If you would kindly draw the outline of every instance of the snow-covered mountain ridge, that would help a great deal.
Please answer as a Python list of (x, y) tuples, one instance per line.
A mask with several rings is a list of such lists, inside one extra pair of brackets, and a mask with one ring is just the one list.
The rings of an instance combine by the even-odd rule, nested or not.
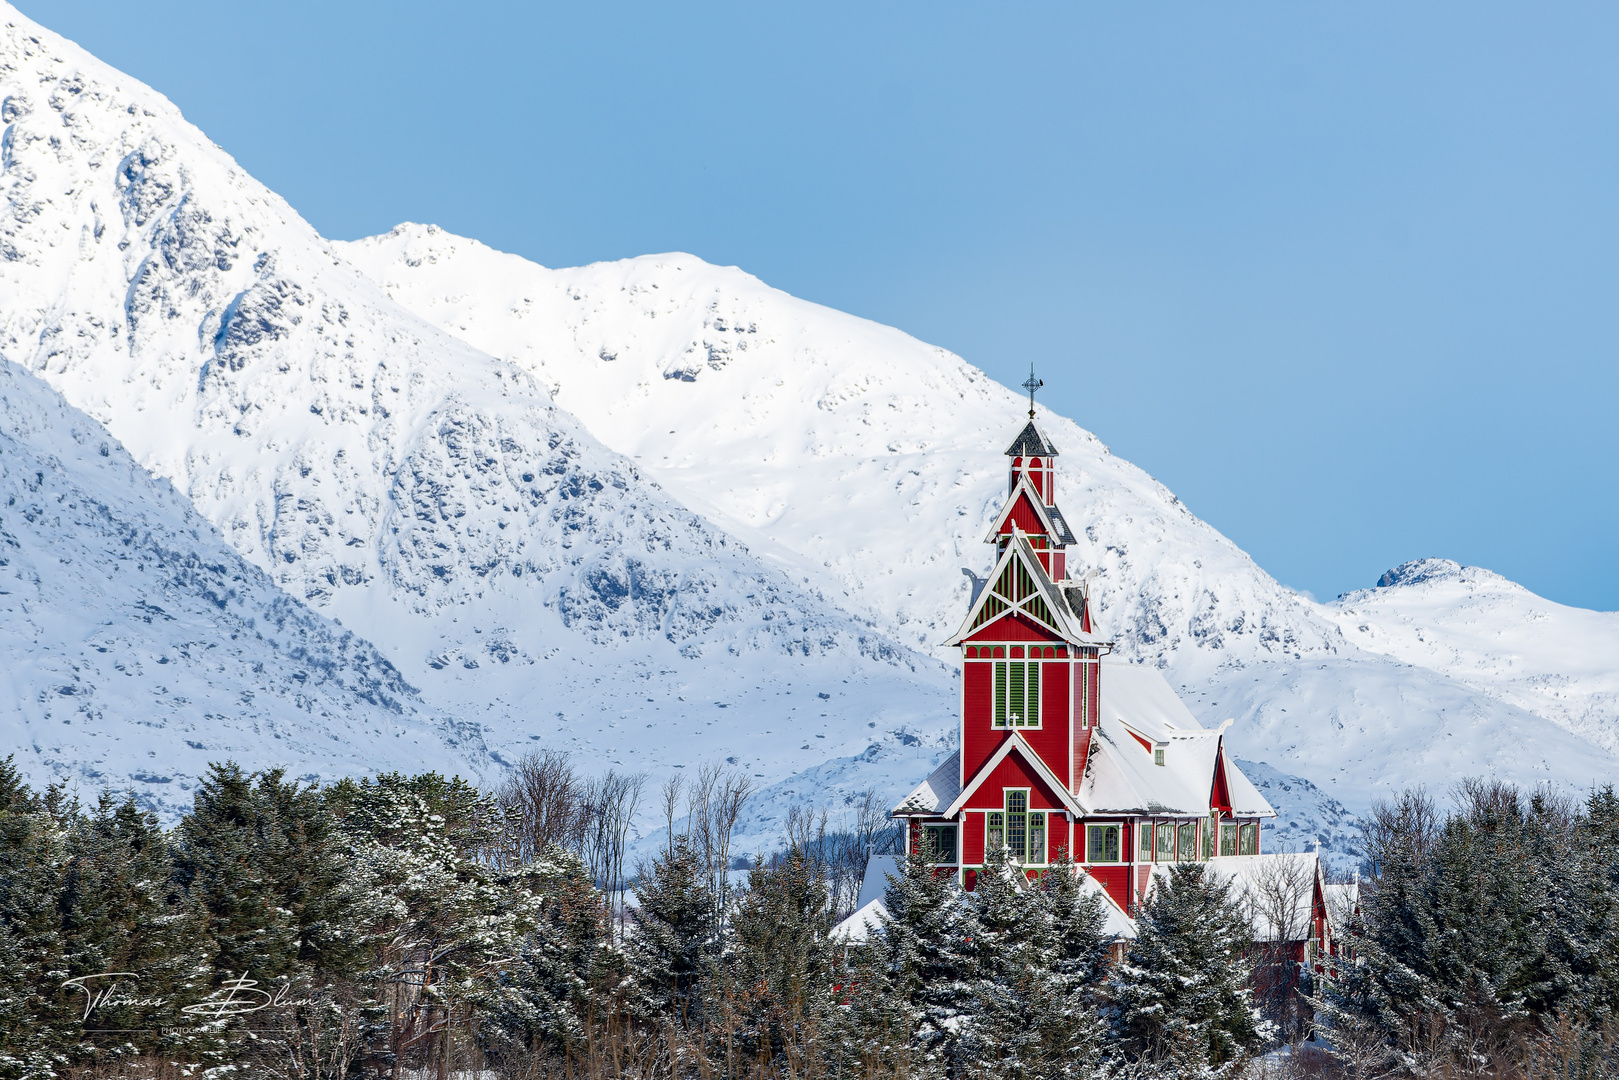
[(497, 762), (539, 742), (587, 750), (594, 762), (658, 768), (723, 756), (769, 780), (837, 755), (904, 756), (936, 735), (936, 718), (952, 697), (950, 672), (818, 596), (667, 495), (632, 462), (600, 445), (526, 373), (439, 331), (397, 305), (159, 96), (3, 6), (0, 10), (0, 98), (5, 126), (0, 181), (9, 212), (0, 219), (0, 350), (104, 425), (149, 471), (174, 483), (237, 550), (289, 593), (376, 643), (431, 706), (479, 725)]
[[(965, 609), (968, 585), (960, 570), (985, 566), (983, 537), (1006, 489), (1002, 448), (1016, 429), (1025, 402), (959, 358), (894, 330), (789, 296), (742, 272), (676, 254), (552, 270), (429, 226), (402, 225), (388, 234), (337, 247), (402, 303), (449, 332), (532, 373), (600, 439), (633, 458), (677, 496), (921, 649), (946, 639)], [(1373, 644), (1341, 605), (1320, 605), (1281, 586), (1165, 489), (1070, 420), (1042, 411), (1039, 419), (1059, 449), (1058, 499), (1080, 539), (1068, 565), (1094, 581), (1102, 627), (1130, 658), (1164, 667), (1205, 721), (1238, 717), (1230, 738), (1244, 756), (1308, 778), (1355, 807), (1379, 790), (1469, 773), (1499, 773), (1529, 782), (1558, 778), (1577, 786), (1611, 773), (1619, 708), (1556, 709), (1526, 694)], [(1619, 652), (1617, 617), (1564, 610), (1570, 619), (1592, 615), (1586, 675), (1571, 682), (1599, 688)], [(1553, 647), (1524, 661), (1534, 685), (1551, 678), (1569, 658)]]
[(36, 780), (65, 782), (91, 792), (103, 786), (138, 791), (146, 804), (170, 812), (190, 805), (192, 781), (210, 762), (230, 758), (279, 763), (295, 777), (315, 781), (439, 759), (451, 770), (479, 777), (495, 773), (475, 725), (458, 724), (427, 709), (394, 667), (369, 644), (311, 611), (234, 552), (168, 483), (153, 480), (101, 427), (14, 364), (0, 359), (0, 681), (13, 751)]

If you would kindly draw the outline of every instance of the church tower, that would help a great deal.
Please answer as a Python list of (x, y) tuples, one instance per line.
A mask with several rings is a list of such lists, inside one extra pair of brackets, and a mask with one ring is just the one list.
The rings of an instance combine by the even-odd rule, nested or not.
[(1030, 373), (1028, 418), (1004, 453), (1008, 460), (1007, 496), (984, 540), (994, 552), (988, 576), (976, 577), (964, 621), (947, 644), (961, 650), (960, 747), (893, 810), (904, 823), (907, 847), (972, 890), (985, 864), (1004, 856), (1036, 875), (1068, 852), (1084, 877), (1102, 890), (1121, 914), (1133, 912), (1159, 863), (1259, 855), (1259, 822), (1275, 812), (1224, 751), (1225, 722), (1217, 729), (1202, 728), (1155, 667), (1101, 660), (1113, 647), (1097, 632), (1089, 586), (1070, 577), (1075, 535), (1057, 503), (1059, 452), (1036, 421), (1033, 397), (1041, 382)]

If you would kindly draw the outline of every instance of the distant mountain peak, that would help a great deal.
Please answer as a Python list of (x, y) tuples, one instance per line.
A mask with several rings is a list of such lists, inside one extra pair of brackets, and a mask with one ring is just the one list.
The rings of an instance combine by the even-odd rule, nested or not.
[(1434, 581), (1459, 577), (1464, 569), (1459, 563), (1449, 559), (1428, 557), (1408, 561), (1384, 573), (1376, 583), (1377, 588), (1405, 587), (1419, 585)]

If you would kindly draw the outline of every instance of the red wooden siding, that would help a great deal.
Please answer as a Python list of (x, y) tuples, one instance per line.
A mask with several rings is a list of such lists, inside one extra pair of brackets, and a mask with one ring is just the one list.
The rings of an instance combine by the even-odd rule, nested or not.
[(1113, 901), (1128, 912), (1130, 904), (1130, 868), (1127, 864), (1086, 866), (1086, 872), (1099, 883), (1113, 900)]
[(1029, 809), (1034, 810), (1063, 810), (1063, 805), (1059, 795), (1041, 780), (1014, 750), (991, 773), (966, 804), (968, 808), (988, 810), (1001, 810), (1004, 804), (1003, 788), (1030, 788)]
[(1231, 804), (1225, 774), (1224, 752), (1223, 747), (1217, 756), (1210, 806), (1229, 813), (1231, 809)]
[(1056, 862), (1060, 851), (1067, 849), (1073, 858), (1074, 851), (1069, 834), (1069, 825), (1065, 816), (1058, 814), (1050, 814), (1047, 821), (1048, 857), (1051, 862)]
[(981, 865), (984, 859), (985, 839), (985, 819), (983, 814), (963, 812), (959, 817), (960, 829), (958, 834), (961, 850), (961, 858), (964, 865)]
[(1036, 641), (1058, 643), (1062, 640), (1055, 632), (1015, 612), (1000, 616), (964, 639), (969, 642), (1026, 641)]
[(1010, 534), (1013, 525), (1027, 534), (1047, 535), (1045, 526), (1041, 521), (1040, 516), (1031, 503), (1026, 493), (1020, 492), (1018, 497), (1003, 515), (997, 530), (1002, 535)]
[(1070, 738), (1068, 704), (1070, 696), (1069, 680), (1066, 676), (1069, 665), (1066, 660), (1045, 662), (1041, 666), (1040, 729), (1019, 729), (1026, 740), (1056, 776), (1072, 787), (1068, 762)]
[(970, 782), (1006, 736), (1005, 730), (992, 729), (993, 715), (993, 668), (991, 662), (969, 660), (964, 662), (963, 725), (962, 749), (963, 783)]

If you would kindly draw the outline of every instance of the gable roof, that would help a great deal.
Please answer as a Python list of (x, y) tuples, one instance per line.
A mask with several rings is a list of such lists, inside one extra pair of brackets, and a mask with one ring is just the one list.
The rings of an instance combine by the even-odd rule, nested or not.
[(1002, 533), (1002, 529), (1016, 506), (1020, 496), (1026, 498), (1040, 520), (1046, 534), (1055, 538), (1060, 547), (1074, 543), (1075, 539), (1060, 511), (1055, 506), (1047, 506), (1037, 490), (1030, 481), (1026, 474), (1019, 474), (1017, 482), (1011, 491), (1001, 513), (985, 538), (985, 543), (994, 542)]
[[(1038, 559), (1025, 534), (1017, 530), (986, 579), (990, 584), (980, 591), (957, 632), (945, 645), (957, 645), (982, 628), (1010, 614), (1019, 613), (1044, 626), (1071, 643), (1085, 645), (1107, 644), (1084, 632), (1081, 620), (1076, 617)], [(1003, 577), (1019, 562), (1027, 575), (1032, 589), (1027, 595), (1014, 599), (1000, 588)], [(1035, 597), (1043, 601), (1046, 617), (1033, 613)], [(993, 603), (997, 608), (987, 613), (980, 626), (979, 617)]]
[(898, 804), (891, 813), (896, 816), (915, 814), (939, 814), (961, 793), (960, 773), (961, 769), (961, 753), (958, 748), (950, 754), (930, 775)]
[(1007, 456), (1057, 456), (1058, 452), (1054, 446), (1040, 430), (1031, 417), (1005, 452)]
[[(1157, 670), (1140, 665), (1103, 662), (1099, 676), (1099, 721), (1078, 786), (1078, 795), (1091, 812), (1201, 817), (1209, 812), (1215, 772), (1222, 762), (1233, 815), (1275, 817), (1275, 811), (1229, 757), (1221, 753), (1224, 732), (1231, 721), (1212, 731), (1201, 726)], [(1161, 767), (1143, 743), (1164, 751), (1165, 762)]]
[(945, 817), (954, 817), (1000, 764), (1013, 752), (1017, 752), (1034, 774), (1053, 791), (1064, 807), (1077, 816), (1085, 816), (1086, 812), (1081, 804), (1018, 731), (1012, 730), (1009, 736), (964, 787), (943, 812)]

